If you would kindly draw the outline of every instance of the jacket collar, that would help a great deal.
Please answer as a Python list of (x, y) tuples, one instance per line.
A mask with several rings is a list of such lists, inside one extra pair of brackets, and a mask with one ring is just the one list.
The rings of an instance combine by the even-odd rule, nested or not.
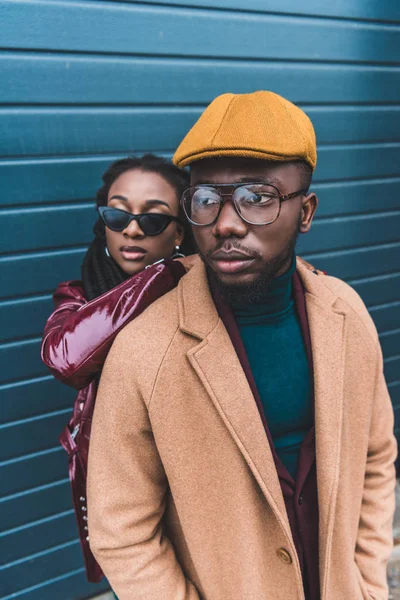
[(218, 323), (219, 317), (210, 292), (207, 279), (205, 265), (199, 257), (185, 276), (180, 281), (178, 285), (178, 304), (180, 329), (185, 332), (201, 340), (205, 339)]

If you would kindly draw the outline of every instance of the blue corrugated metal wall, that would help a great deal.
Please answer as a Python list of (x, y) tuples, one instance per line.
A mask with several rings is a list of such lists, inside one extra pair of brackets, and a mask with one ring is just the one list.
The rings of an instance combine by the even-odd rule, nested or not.
[(398, 0), (302, 0), (159, 0), (138, 2), (95, 0), (0, 0), (0, 209), (2, 232), (0, 243), (1, 311), (0, 380), (0, 599), (61, 600), (81, 599), (102, 589), (85, 582), (67, 481), (66, 459), (56, 439), (68, 417), (74, 392), (52, 380), (39, 360), (39, 342), (43, 324), (52, 307), (50, 294), (60, 280), (79, 277), (79, 267), (95, 216), (91, 200), (104, 167), (116, 157), (134, 152), (152, 151), (170, 155), (186, 131), (213, 96), (226, 91), (246, 92), (264, 88), (273, 90), (300, 104), (314, 121), (319, 144), (319, 160), (314, 183), (320, 198), (318, 217), (311, 234), (301, 239), (302, 254), (320, 267), (351, 282), (365, 300), (381, 334), (387, 376), (400, 427), (400, 201), (400, 6)]

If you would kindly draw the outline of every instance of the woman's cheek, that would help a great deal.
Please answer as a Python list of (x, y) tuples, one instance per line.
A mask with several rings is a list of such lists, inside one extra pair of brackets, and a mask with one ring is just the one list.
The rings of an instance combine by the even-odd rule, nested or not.
[(106, 239), (107, 247), (109, 251), (112, 256), (117, 262), (120, 257), (119, 253), (119, 249), (123, 244), (123, 237), (121, 240), (119, 233), (106, 229)]
[(153, 257), (152, 263), (153, 262), (162, 258), (169, 258), (173, 253), (174, 247), (174, 243), (175, 235), (168, 232), (169, 233), (165, 232), (159, 236), (155, 236), (147, 247), (150, 253)]

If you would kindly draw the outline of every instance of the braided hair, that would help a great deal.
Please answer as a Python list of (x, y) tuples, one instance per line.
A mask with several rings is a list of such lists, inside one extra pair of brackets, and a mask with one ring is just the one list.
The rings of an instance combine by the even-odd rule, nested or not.
[[(84, 290), (87, 299), (91, 300), (101, 295), (131, 277), (122, 270), (112, 257), (106, 254), (106, 240), (105, 225), (99, 217), (94, 226), (93, 230), (95, 237), (88, 249), (83, 261), (81, 270)], [(103, 206), (107, 205), (109, 191), (111, 186), (118, 177), (128, 170), (139, 169), (146, 172), (159, 174), (175, 189), (178, 199), (189, 185), (189, 174), (165, 159), (151, 154), (147, 154), (141, 157), (130, 157), (116, 161), (110, 165), (102, 177), (103, 185), (96, 193), (96, 206)], [(180, 206), (179, 216), (185, 229), (185, 237), (181, 247), (183, 254), (190, 254), (194, 252), (194, 247), (190, 231)]]

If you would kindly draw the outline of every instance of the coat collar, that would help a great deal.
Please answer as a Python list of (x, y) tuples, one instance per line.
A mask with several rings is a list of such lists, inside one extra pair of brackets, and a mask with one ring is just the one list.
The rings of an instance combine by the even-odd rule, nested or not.
[[(200, 343), (189, 351), (188, 358), (235, 441), (287, 536), (291, 540), (291, 535), (283, 498), (271, 451), (257, 407), (247, 381), (229, 337), (219, 317), (208, 286), (204, 264), (199, 258), (188, 274), (180, 280), (178, 287), (180, 329), (198, 339)], [(343, 379), (344, 365), (345, 314), (337, 306), (337, 297), (326, 284), (323, 275), (317, 276), (310, 265), (298, 257), (297, 270), (304, 287), (314, 366), (315, 423), (316, 435), (317, 475), (320, 521), (320, 555), (322, 576), (327, 555), (326, 550), (332, 535), (337, 490), (342, 424)]]
[(218, 323), (219, 317), (209, 289), (204, 263), (198, 258), (185, 276), (180, 281), (178, 285), (178, 299), (179, 321), (180, 329), (185, 332), (201, 340), (205, 339)]

